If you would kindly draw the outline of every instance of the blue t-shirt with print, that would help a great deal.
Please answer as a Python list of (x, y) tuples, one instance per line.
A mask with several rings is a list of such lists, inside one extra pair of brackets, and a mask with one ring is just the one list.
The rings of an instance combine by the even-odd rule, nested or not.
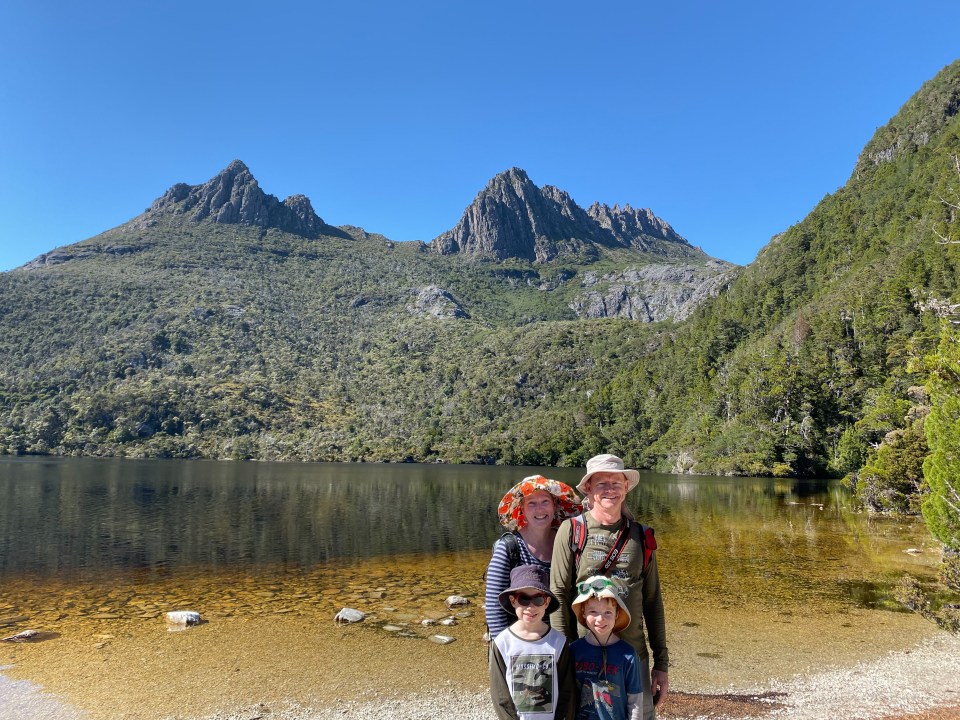
[(642, 693), (638, 659), (634, 648), (623, 639), (606, 647), (606, 673), (602, 673), (604, 648), (589, 643), (586, 638), (581, 638), (570, 644), (580, 696), (576, 720), (627, 720), (627, 695)]

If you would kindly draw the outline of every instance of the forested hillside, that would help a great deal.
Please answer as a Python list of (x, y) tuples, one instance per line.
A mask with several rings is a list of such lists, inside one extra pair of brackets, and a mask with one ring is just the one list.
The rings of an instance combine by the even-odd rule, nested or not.
[(942, 244), (939, 237), (957, 226), (956, 210), (943, 201), (959, 186), (955, 158), (960, 149), (960, 61), (930, 80), (866, 146), (847, 185), (824, 198), (804, 220), (773, 239), (722, 296), (700, 308), (689, 322), (666, 333), (661, 348), (621, 371), (589, 404), (591, 447), (614, 446), (635, 463), (677, 471), (784, 475), (856, 472), (890, 432), (900, 429), (921, 436), (914, 423), (923, 413), (925, 375), (911, 372), (910, 360), (922, 357), (936, 346), (943, 310), (958, 300), (959, 246)]
[[(282, 202), (261, 192), (243, 163), (235, 163), (204, 186), (175, 185), (140, 217), (94, 238), (50, 252), (23, 268), (0, 275), (0, 452), (307, 460), (430, 461), (576, 465), (600, 450), (620, 453), (633, 465), (685, 472), (792, 475), (856, 472), (869, 497), (871, 473), (884, 473), (884, 446), (905, 466), (918, 467), (927, 451), (918, 422), (927, 410), (921, 359), (937, 347), (942, 314), (957, 301), (959, 246), (937, 242), (957, 231), (956, 210), (945, 201), (960, 183), (954, 161), (960, 150), (960, 61), (929, 81), (867, 145), (846, 185), (824, 198), (803, 221), (774, 238), (749, 267), (739, 270), (704, 256), (649, 211), (595, 205), (585, 212), (557, 188), (537, 188), (516, 168), (492, 180), (458, 226), (432, 243), (397, 243), (354, 227), (333, 228), (321, 220), (303, 195)], [(507, 232), (522, 220), (522, 234)]]
[[(664, 241), (687, 252), (679, 259), (641, 248), (596, 246), (588, 237), (574, 244), (576, 253), (552, 252), (549, 263), (510, 258), (494, 261), (437, 252), (424, 243), (396, 243), (354, 227), (326, 226), (302, 195), (281, 202), (263, 193), (243, 163), (235, 162), (204, 186), (175, 185), (138, 218), (90, 240), (51, 251), (21, 269), (0, 275), (0, 452), (259, 459), (485, 462), (548, 464), (582, 462), (579, 426), (585, 401), (625, 363), (639, 360), (655, 333), (652, 325), (631, 319), (637, 315), (667, 323), (672, 314), (686, 313), (721, 286), (733, 266), (712, 260), (677, 236)], [(532, 233), (528, 241), (547, 248), (559, 238)], [(540, 192), (523, 176), (529, 193)]]

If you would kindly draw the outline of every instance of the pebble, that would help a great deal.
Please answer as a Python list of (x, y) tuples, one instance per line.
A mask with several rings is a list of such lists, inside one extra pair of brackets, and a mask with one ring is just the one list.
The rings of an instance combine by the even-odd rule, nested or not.
[(448, 608), (460, 607), (466, 605), (470, 603), (469, 599), (463, 596), (459, 595), (452, 595), (446, 598), (445, 603)]
[(30, 642), (39, 638), (40, 633), (36, 630), (28, 629), (14, 635), (2, 638), (3, 641), (8, 642), (20, 643), (23, 642)]

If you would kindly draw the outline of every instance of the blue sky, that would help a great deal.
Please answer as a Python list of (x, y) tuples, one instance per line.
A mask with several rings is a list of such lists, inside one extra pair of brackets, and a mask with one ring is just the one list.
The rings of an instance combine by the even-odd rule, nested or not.
[(959, 55), (960, 2), (752, 2), (501, 2), (246, 2), (7, 0), (0, 11), (0, 270), (9, 270), (48, 250), (95, 235), (135, 217), (176, 182), (200, 184), (237, 159), (244, 160), (265, 191), (281, 198), (302, 192), (327, 223), (358, 225), (396, 240), (429, 240), (451, 227), (491, 177), (513, 166), (524, 168), (535, 183), (563, 188), (584, 208), (596, 201), (650, 208), (694, 244), (719, 258), (747, 264), (772, 235), (801, 220), (821, 198), (845, 183), (864, 144), (918, 88)]

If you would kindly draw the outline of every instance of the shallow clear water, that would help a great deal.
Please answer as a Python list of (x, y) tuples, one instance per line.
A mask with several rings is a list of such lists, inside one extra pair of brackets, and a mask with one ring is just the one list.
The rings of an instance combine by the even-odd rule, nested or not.
[[(19, 674), (114, 718), (128, 687), (173, 687), (211, 672), (225, 656), (250, 656), (251, 676), (226, 686), (221, 675), (208, 680), (233, 692), (223, 703), (259, 700), (308, 666), (335, 672), (339, 641), (361, 637), (390, 687), (406, 687), (409, 657), (430, 663), (443, 656), (442, 676), (481, 687), (485, 682), (481, 575), (499, 530), (494, 511), (503, 493), (522, 477), (543, 469), (480, 466), (291, 464), (0, 458), (0, 636), (34, 627), (56, 642), (0, 646), (0, 664), (14, 665)], [(891, 650), (906, 649), (936, 629), (917, 616), (897, 611), (889, 589), (905, 573), (931, 578), (938, 557), (922, 523), (870, 517), (853, 511), (848, 494), (834, 483), (646, 474), (628, 499), (636, 517), (656, 529), (671, 652), (672, 681), (678, 689), (744, 687), (773, 678), (880, 657)], [(421, 622), (450, 614), (442, 600), (453, 593), (466, 594), (473, 602), (456, 626), (442, 629), (459, 641), (441, 651), (424, 639), (438, 630)], [(190, 655), (168, 655), (183, 643), (170, 641), (162, 616), (167, 610), (199, 610), (207, 623), (186, 633)], [(367, 621), (330, 637), (333, 614), (346, 605), (369, 613)], [(169, 715), (168, 691), (143, 695), (144, 717)], [(556, 468), (546, 474), (575, 485), (582, 471)], [(91, 685), (86, 669), (93, 663), (108, 670)], [(303, 691), (322, 692), (306, 676)], [(404, 626), (402, 639), (384, 627)]]
[[(0, 458), (0, 583), (68, 586), (107, 579), (117, 582), (216, 575), (312, 574), (342, 563), (385, 556), (461, 555), (465, 564), (482, 567), (482, 557), (500, 531), (494, 511), (504, 491), (524, 476), (544, 469), (486, 466), (239, 463), (176, 461)], [(745, 603), (772, 606), (813, 603), (836, 603), (870, 607), (887, 600), (890, 585), (906, 572), (931, 577), (933, 557), (903, 552), (931, 542), (920, 521), (874, 518), (854, 511), (849, 495), (834, 482), (677, 476), (647, 473), (628, 499), (634, 514), (658, 532), (660, 572), (671, 592), (733, 606)], [(552, 468), (548, 475), (575, 485), (582, 471)]]

